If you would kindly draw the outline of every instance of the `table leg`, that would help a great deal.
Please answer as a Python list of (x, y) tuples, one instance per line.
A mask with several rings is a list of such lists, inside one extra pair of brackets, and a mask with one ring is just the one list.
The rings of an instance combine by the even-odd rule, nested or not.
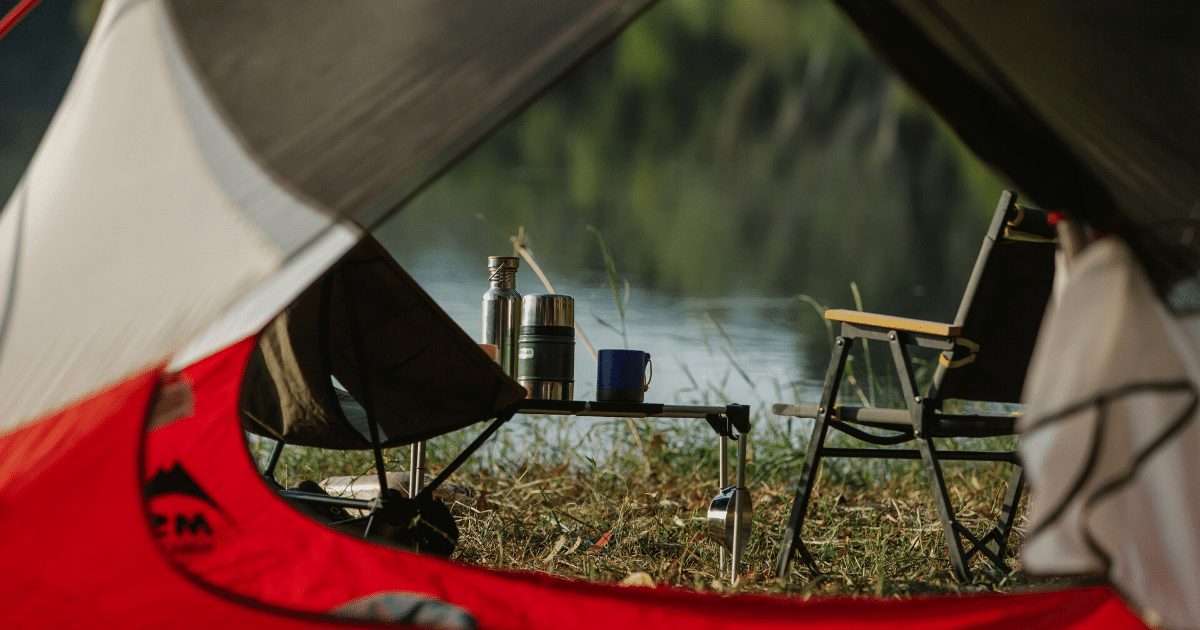
[[(718, 492), (728, 487), (728, 440), (726, 436), (720, 434), (719, 439), (718, 464), (719, 468), (718, 475), (719, 479)], [(726, 564), (726, 550), (722, 544), (719, 548), (719, 572), (724, 571)]]
[(410, 478), (408, 488), (408, 496), (413, 497), (420, 492), (424, 485), (425, 453), (425, 442), (416, 442), (410, 445), (410, 466), (409, 464)]
[(738, 580), (741, 556), (743, 551), (741, 542), (742, 516), (742, 501), (747, 490), (745, 486), (745, 470), (747, 451), (747, 434), (743, 433), (738, 436), (736, 477), (737, 483), (733, 504), (734, 513), (732, 554), (731, 563), (731, 584), (736, 585)]
[(425, 487), (425, 482), (424, 478), (426, 473), (426, 441), (418, 442), (418, 451), (416, 473), (416, 490), (419, 494)]

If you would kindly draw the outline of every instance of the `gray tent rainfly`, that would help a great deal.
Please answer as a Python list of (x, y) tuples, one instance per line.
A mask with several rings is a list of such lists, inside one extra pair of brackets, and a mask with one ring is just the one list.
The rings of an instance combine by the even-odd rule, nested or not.
[(1043, 324), (1025, 388), (1021, 453), (1032, 483), (1031, 529), (1022, 561), (1028, 571), (1105, 574), (1134, 600), (1148, 620), (1179, 628), (1200, 628), (1200, 469), (1195, 463), (1200, 444), (1197, 391), (1200, 380), (1200, 249), (1200, 36), (1200, 6), (1191, 3), (1037, 1), (977, 2), (970, 0), (837, 0), (882, 55), (938, 110), (974, 151), (1004, 172), (1035, 202), (1084, 222), (1098, 238), (1073, 260), (1061, 259), (1053, 301)]
[(1190, 3), (1147, 4), (1136, 0), (1100, 2), (1045, 1), (977, 2), (970, 0), (836, 0), (876, 48), (978, 154), (1008, 175), (1026, 195), (1043, 208), (1065, 210), (1105, 232), (1121, 234), (1147, 269), (1159, 295), (1178, 313), (1200, 310), (1200, 240), (1193, 236), (1200, 218), (1200, 118), (1196, 114), (1200, 96), (1200, 40), (1192, 26), (1200, 21), (1200, 6)]
[(267, 169), (303, 197), (332, 212), (370, 227), (399, 207), (418, 190), (646, 6), (647, 0), (508, 0), (504, 2), (481, 0), (329, 3), (323, 0), (294, 0), (282, 3), (247, 0), (172, 0), (165, 3), (180, 40), (213, 101), (247, 148)]

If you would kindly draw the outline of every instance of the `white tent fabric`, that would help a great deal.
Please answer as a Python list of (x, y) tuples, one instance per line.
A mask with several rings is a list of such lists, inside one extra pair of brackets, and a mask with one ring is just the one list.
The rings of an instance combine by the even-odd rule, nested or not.
[(331, 263), (339, 258), (363, 237), (358, 226), (338, 224), (318, 240), (295, 257), (278, 273), (238, 302), (226, 313), (173, 357), (167, 368), (171, 371), (177, 371), (262, 330), (265, 325), (327, 269)]
[[(0, 433), (5, 433), (144, 369), (158, 366), (249, 292), (282, 269), (300, 252), (313, 251), (303, 266), (313, 278), (357, 240), (358, 228), (339, 222), (279, 186), (248, 157), (206, 97), (177, 45), (160, 2), (128, 0), (107, 3), (72, 85), (27, 172), (0, 216)], [(259, 303), (260, 322), (242, 317), (242, 328), (260, 326), (291, 297), (277, 293), (278, 305)], [(289, 277), (296, 288), (308, 283)]]
[(386, 0), (261, 2), (257, 0), (109, 0), (105, 4), (70, 89), (16, 192), (0, 214), (0, 436), (167, 360), (177, 367), (258, 328), (355, 242), (364, 231), (399, 208), (434, 177), (645, 8), (649, 0), (390, 1)]
[(1073, 262), (1046, 317), (1026, 384), (1026, 414), (1021, 421), (1021, 455), (1031, 479), (1030, 531), (1021, 555), (1026, 570), (1055, 574), (1104, 574), (1141, 606), (1146, 619), (1177, 628), (1200, 628), (1200, 429), (1197, 422), (1197, 385), (1200, 381), (1200, 316), (1177, 318), (1166, 309), (1127, 245), (1113, 236), (1088, 245)]

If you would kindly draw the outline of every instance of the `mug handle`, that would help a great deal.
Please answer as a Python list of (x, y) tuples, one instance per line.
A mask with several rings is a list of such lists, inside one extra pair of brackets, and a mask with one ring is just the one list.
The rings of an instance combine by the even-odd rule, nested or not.
[(653, 372), (652, 361), (648, 355), (646, 361), (647, 365), (648, 375), (645, 381), (643, 391), (648, 392), (650, 382), (652, 381)]

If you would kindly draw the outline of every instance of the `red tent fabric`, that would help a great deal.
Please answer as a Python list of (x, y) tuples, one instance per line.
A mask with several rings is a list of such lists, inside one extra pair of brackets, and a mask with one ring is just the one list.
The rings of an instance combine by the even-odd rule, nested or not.
[[(900, 600), (830, 598), (805, 601), (782, 597), (720, 595), (586, 583), (537, 574), (491, 570), (380, 547), (329, 530), (295, 512), (270, 492), (257, 474), (244, 445), (236, 410), (238, 386), (252, 340), (246, 340), (183, 371), (179, 376), (194, 392), (193, 414), (147, 434), (142, 429), (161, 374), (157, 370), (139, 374), (87, 400), (0, 438), (0, 589), (2, 627), (102, 628), (325, 627), (344, 622), (319, 615), (347, 601), (382, 592), (416, 593), (466, 609), (482, 628), (536, 629), (637, 627), (680, 628), (994, 628), (1144, 628), (1112, 590), (1099, 588), (1006, 595), (943, 596)], [(145, 499), (146, 482), (181, 469), (192, 480)]]

